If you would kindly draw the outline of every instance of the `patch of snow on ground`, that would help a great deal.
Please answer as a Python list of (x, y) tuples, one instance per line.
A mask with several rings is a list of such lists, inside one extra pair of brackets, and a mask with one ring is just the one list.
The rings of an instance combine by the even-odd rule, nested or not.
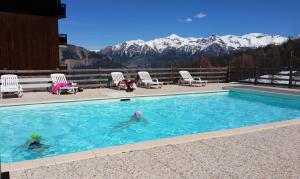
[[(289, 83), (289, 76), (285, 76), (290, 74), (290, 72), (288, 71), (282, 71), (277, 74), (278, 75), (273, 75), (273, 79), (274, 79), (272, 82), (272, 75), (263, 75), (258, 78), (257, 81), (259, 83), (272, 84), (270, 83), (277, 84), (288, 85)], [(300, 71), (293, 71), (293, 77), (292, 75), (293, 80), (300, 80), (300, 76), (295, 74), (300, 73)], [(253, 78), (249, 78), (242, 81), (249, 82), (255, 82), (255, 79)], [(293, 81), (293, 84), (296, 85), (300, 85), (300, 81)], [(263, 79), (265, 78), (270, 78), (268, 79)], [(276, 80), (279, 79), (281, 80)]]

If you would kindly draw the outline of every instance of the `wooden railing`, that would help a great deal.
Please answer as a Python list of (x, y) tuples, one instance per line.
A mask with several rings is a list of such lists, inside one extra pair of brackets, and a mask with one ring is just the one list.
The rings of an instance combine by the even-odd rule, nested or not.
[(264, 68), (257, 69), (259, 68), (141, 68), (119, 69), (114, 68), (110, 69), (87, 69), (65, 70), (0, 70), (0, 75), (7, 74), (14, 74), (18, 75), (19, 81), (25, 91), (46, 91), (51, 85), (50, 73), (62, 73), (66, 75), (68, 81), (72, 82), (79, 83), (81, 87), (88, 88), (108, 87), (110, 83), (111, 77), (110, 72), (122, 72), (126, 78), (133, 80), (137, 80), (138, 72), (141, 71), (148, 71), (152, 78), (157, 78), (165, 84), (177, 84), (180, 78), (179, 71), (184, 70), (188, 71), (195, 77), (200, 77), (204, 80), (206, 80), (210, 83), (233, 82), (237, 82), (258, 85), (264, 85), (279, 86), (294, 88), (300, 88), (300, 69), (293, 69), (293, 70), (282, 68)]
[(204, 80), (208, 80), (208, 82), (213, 83), (224, 82), (228, 81), (227, 68), (144, 68), (118, 69), (112, 68), (114, 69), (87, 69), (65, 70), (0, 70), (0, 75), (5, 74), (14, 74), (18, 75), (19, 81), (22, 85), (25, 91), (44, 91), (48, 89), (51, 85), (50, 74), (55, 73), (62, 73), (66, 75), (68, 81), (72, 82), (79, 83), (81, 87), (87, 88), (108, 87), (111, 79), (111, 72), (123, 72), (124, 76), (129, 79), (136, 80), (138, 75), (138, 71), (148, 71), (152, 78), (157, 78), (165, 84), (177, 84), (180, 77), (178, 72), (181, 70), (186, 70), (190, 72), (192, 76), (196, 77), (200, 77)]
[(300, 69), (275, 68), (237, 68), (235, 69), (231, 69), (229, 73), (229, 81), (234, 81), (244, 83), (248, 83), (256, 85), (263, 85), (280, 86), (292, 88), (299, 88), (300, 86)]

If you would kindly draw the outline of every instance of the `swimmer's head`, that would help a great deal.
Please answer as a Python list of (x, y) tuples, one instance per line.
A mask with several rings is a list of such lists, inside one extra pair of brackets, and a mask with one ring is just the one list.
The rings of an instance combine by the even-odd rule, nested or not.
[(136, 117), (134, 118), (141, 119), (142, 117), (142, 112), (140, 110), (136, 110), (134, 116)]

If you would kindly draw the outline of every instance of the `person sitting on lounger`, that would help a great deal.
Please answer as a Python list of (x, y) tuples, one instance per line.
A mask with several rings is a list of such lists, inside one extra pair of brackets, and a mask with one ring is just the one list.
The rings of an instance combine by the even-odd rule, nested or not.
[(135, 81), (129, 80), (123, 79), (125, 80), (123, 80), (119, 82), (119, 85), (123, 85), (126, 86), (126, 92), (131, 92), (136, 89), (136, 86)]
[(144, 118), (142, 113), (141, 110), (137, 109), (129, 121), (119, 123), (119, 125), (115, 128), (120, 129), (122, 129), (128, 127), (129, 125), (134, 124), (138, 122), (143, 121), (144, 125), (147, 125), (149, 123), (147, 119)]

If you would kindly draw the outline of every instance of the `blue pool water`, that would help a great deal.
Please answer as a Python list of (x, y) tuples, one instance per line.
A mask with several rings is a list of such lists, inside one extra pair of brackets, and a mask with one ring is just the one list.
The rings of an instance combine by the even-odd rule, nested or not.
[[(3, 163), (12, 162), (83, 151), (93, 149), (152, 140), (157, 139), (226, 129), (300, 118), (300, 99), (293, 97), (289, 98), (278, 96), (270, 96), (258, 93), (247, 93), (239, 91), (231, 92), (171, 96), (151, 97), (135, 98), (127, 102), (121, 102), (118, 100), (109, 100), (50, 104), (4, 107), (0, 108), (0, 137), (1, 144), (0, 152)], [(45, 150), (39, 151), (32, 151), (21, 145), (26, 142), (33, 132), (37, 132), (41, 134), (43, 139), (43, 143), (49, 145)], [(140, 109), (143, 113), (144, 117), (150, 122), (147, 126), (142, 122), (136, 123), (124, 128), (118, 128), (122, 122), (128, 121), (136, 109)]]

